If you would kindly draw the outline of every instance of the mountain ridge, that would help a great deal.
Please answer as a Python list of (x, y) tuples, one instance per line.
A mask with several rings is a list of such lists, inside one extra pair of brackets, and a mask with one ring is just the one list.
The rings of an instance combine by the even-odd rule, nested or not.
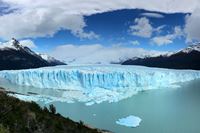
[(190, 45), (184, 49), (178, 51), (173, 53), (170, 53), (154, 57), (139, 58), (135, 59), (130, 59), (123, 62), (122, 65), (138, 65), (150, 67), (168, 68), (171, 69), (189, 69), (200, 70), (200, 43), (196, 43), (198, 44)]
[(64, 65), (66, 64), (62, 62), (57, 60), (52, 57), (53, 61), (52, 59), (51, 61), (43, 59), (41, 55), (36, 53), (27, 47), (25, 46), (20, 45), (20, 44), (17, 40), (13, 38), (12, 40), (8, 42), (1, 45), (0, 48), (0, 70), (11, 70), (26, 69), (43, 67), (59, 65)]

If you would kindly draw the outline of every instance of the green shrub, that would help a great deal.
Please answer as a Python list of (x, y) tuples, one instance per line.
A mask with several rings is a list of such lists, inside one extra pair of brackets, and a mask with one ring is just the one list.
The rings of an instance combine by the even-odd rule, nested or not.
[(1, 123), (0, 125), (0, 133), (10, 133), (8, 128), (5, 128)]

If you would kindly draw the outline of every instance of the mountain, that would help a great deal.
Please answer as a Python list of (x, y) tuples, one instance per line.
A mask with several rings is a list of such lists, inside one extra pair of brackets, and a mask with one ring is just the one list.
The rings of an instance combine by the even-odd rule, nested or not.
[(58, 65), (67, 65), (65, 63), (58, 60), (53, 57), (50, 56), (46, 54), (37, 53), (41, 58), (45, 60), (50, 64), (53, 66)]
[(166, 54), (155, 57), (139, 58), (126, 60), (126, 61), (121, 64), (124, 65), (139, 65), (151, 67), (167, 68), (174, 69), (189, 69), (200, 70), (200, 43), (197, 44), (188, 46), (188, 47), (184, 49), (174, 53)]
[(40, 55), (37, 54), (33, 51), (27, 47), (20, 45), (20, 43), (16, 40), (14, 39), (6, 43), (0, 45), (0, 70), (14, 70), (23, 69), (36, 68), (50, 66), (60, 65), (62, 64), (60, 61), (56, 60), (51, 60), (51, 61), (43, 59)]

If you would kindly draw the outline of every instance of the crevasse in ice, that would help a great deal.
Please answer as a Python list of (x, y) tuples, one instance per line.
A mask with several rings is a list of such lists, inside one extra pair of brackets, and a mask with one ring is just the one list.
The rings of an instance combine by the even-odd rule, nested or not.
[(100, 89), (101, 88), (108, 90), (133, 89), (137, 91), (166, 87), (175, 83), (188, 81), (200, 78), (200, 71), (186, 70), (179, 70), (152, 68), (137, 66), (132, 66), (110, 65), (85, 65), (81, 66), (64, 66), (50, 67), (35, 69), (24, 70), (6, 71), (0, 71), (0, 78), (6, 79), (15, 84), (35, 87), (40, 88), (46, 88), (63, 89), (70, 90), (68, 89), (77, 90), (85, 90), (89, 91), (96, 88)]

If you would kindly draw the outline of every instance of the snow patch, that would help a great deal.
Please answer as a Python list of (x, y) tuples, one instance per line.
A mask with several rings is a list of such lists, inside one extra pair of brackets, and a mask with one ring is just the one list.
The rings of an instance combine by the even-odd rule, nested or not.
[(12, 49), (19, 50), (13, 45), (13, 41), (12, 40), (4, 43), (2, 43), (0, 41), (0, 50), (8, 49)]
[(50, 56), (46, 54), (37, 53), (37, 55), (38, 55), (43, 59), (50, 63), (53, 62), (57, 62), (59, 60), (57, 60), (53, 57)]

